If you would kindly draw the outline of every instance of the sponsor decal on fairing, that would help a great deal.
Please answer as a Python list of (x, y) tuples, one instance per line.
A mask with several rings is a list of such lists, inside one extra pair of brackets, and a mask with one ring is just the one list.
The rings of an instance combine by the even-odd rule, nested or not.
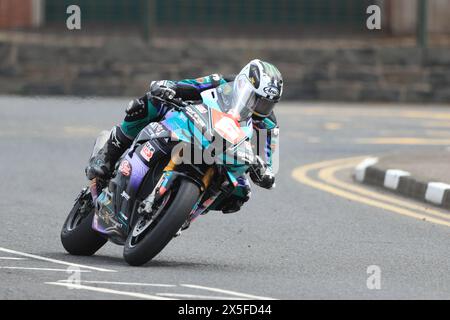
[(155, 151), (154, 147), (148, 142), (147, 142), (141, 150), (140, 153), (143, 158), (148, 162), (152, 158)]
[(131, 172), (131, 166), (128, 160), (123, 160), (120, 165), (119, 168), (119, 172), (120, 172), (125, 176), (130, 176)]

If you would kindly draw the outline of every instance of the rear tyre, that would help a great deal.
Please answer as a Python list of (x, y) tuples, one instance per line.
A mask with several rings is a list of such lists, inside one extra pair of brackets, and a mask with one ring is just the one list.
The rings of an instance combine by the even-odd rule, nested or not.
[(92, 228), (92, 223), (95, 212), (95, 209), (90, 198), (90, 194), (84, 194), (79, 198), (70, 212), (63, 226), (61, 233), (61, 241), (63, 246), (67, 252), (73, 255), (90, 256), (99, 250), (99, 249), (108, 241)]
[(126, 262), (133, 266), (139, 266), (145, 264), (156, 256), (170, 241), (188, 218), (191, 211), (198, 199), (200, 194), (199, 188), (193, 181), (182, 179), (177, 190), (170, 190), (166, 191), (165, 199), (163, 200), (162, 211), (156, 219), (150, 225), (146, 226), (142, 219), (137, 220), (125, 243), (123, 255)]

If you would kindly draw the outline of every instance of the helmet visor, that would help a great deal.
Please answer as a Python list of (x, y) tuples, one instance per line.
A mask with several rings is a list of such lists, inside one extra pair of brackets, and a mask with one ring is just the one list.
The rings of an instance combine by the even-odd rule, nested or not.
[(254, 110), (255, 106), (256, 97), (253, 86), (249, 79), (245, 75), (241, 75), (236, 78), (234, 82), (234, 86), (232, 102), (232, 106), (228, 112), (233, 115), (240, 120), (245, 120), (249, 118), (252, 114)]
[(276, 102), (272, 100), (267, 99), (263, 97), (257, 97), (254, 109), (254, 113), (258, 116), (262, 117), (266, 117), (269, 116), (274, 108)]

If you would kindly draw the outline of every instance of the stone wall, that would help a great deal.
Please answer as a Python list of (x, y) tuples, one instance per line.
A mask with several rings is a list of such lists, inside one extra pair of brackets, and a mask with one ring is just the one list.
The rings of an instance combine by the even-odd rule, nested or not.
[(95, 95), (132, 96), (141, 95), (147, 88), (149, 81), (157, 79), (180, 79), (215, 73), (235, 73), (249, 60), (256, 57), (270, 61), (277, 65), (285, 78), (285, 99), (356, 101), (429, 102), (450, 102), (450, 48), (440, 48), (423, 50), (416, 48), (391, 48), (387, 47), (342, 49), (334, 48), (306, 48), (291, 46), (286, 48), (240, 47), (215, 46), (198, 43), (190, 43), (175, 47), (171, 46), (138, 44), (121, 40), (93, 46), (85, 46), (20, 42), (0, 42), (0, 94), (52, 95)]

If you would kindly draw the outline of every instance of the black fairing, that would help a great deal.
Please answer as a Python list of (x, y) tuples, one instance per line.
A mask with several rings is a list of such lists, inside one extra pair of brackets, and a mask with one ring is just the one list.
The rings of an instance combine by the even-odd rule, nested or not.
[[(122, 157), (116, 164), (116, 174), (109, 182), (108, 189), (112, 197), (110, 210), (115, 214), (106, 221), (101, 221), (102, 225), (110, 228), (107, 234), (112, 242), (119, 244), (123, 244), (127, 236), (133, 221), (133, 216), (139, 205), (152, 191), (162, 174), (164, 168), (167, 164), (170, 158), (171, 144), (164, 137), (165, 131), (160, 128), (157, 135), (153, 130), (158, 124), (151, 123), (139, 134), (128, 151)], [(120, 166), (123, 161), (128, 161), (131, 165), (131, 173), (133, 170), (133, 165), (138, 163), (148, 170), (137, 185), (133, 186), (130, 182), (132, 174), (125, 175), (120, 171)], [(146, 144), (155, 150), (150, 159), (146, 159), (141, 153)], [(101, 201), (99, 201), (100, 206), (100, 210), (107, 210)]]

